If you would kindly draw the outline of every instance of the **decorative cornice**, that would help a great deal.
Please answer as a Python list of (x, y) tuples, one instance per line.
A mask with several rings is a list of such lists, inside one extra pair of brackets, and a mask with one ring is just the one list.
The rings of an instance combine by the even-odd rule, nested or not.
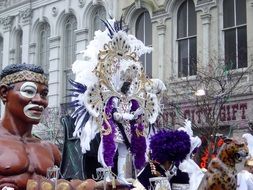
[(160, 25), (165, 24), (166, 20), (171, 19), (171, 15), (169, 13), (165, 13), (165, 14), (156, 15), (151, 18), (151, 22), (152, 24), (157, 23), (159, 24), (157, 25)]
[(79, 0), (79, 7), (83, 8), (85, 4), (86, 0)]
[(204, 25), (205, 24), (210, 24), (211, 20), (211, 14), (207, 13), (205, 14), (203, 14), (200, 16), (202, 20), (202, 24)]
[(20, 11), (19, 10), (19, 14), (22, 19), (26, 19), (27, 17), (31, 17), (32, 15), (32, 11), (29, 7), (28, 9)]
[(6, 16), (8, 17), (0, 18), (0, 23), (4, 25), (8, 25), (11, 24), (12, 20), (13, 20), (14, 16)]
[(13, 19), (14, 19), (14, 16), (6, 16), (8, 17), (0, 18), (0, 24), (3, 24), (4, 28), (3, 26), (4, 31), (9, 31), (11, 27)]
[(30, 21), (32, 17), (32, 9), (29, 8), (24, 10), (19, 11), (19, 16), (22, 20), (23, 25), (24, 24), (28, 24)]
[(158, 34), (161, 35), (165, 35), (166, 29), (166, 25), (165, 24), (161, 24), (157, 26)]
[(92, 4), (94, 5), (101, 4), (105, 1), (103, 0), (92, 0)]
[(1, 11), (4, 10), (12, 8), (25, 3), (29, 3), (29, 0), (17, 0), (19, 1), (15, 0), (17, 1), (11, 0), (1, 0), (0, 5), (0, 9)]
[(161, 18), (157, 20), (157, 25), (158, 23), (157, 28), (157, 30), (159, 35), (165, 34), (166, 28), (165, 22), (166, 18)]
[(217, 6), (216, 2), (212, 1), (206, 1), (204, 4), (204, 1), (201, 5), (201, 3), (196, 5), (196, 11), (201, 11), (205, 14), (209, 14), (211, 9)]

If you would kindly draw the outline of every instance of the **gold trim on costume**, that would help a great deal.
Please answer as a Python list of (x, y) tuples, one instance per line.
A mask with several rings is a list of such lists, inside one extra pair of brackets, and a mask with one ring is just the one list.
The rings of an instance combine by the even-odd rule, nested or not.
[(7, 85), (19, 82), (26, 81), (30, 81), (37, 82), (39, 83), (48, 85), (48, 81), (45, 75), (38, 73), (26, 70), (22, 70), (24, 71), (15, 72), (17, 73), (10, 74), (2, 78), (2, 81), (1, 79), (0, 84), (4, 84)]
[(112, 133), (112, 129), (110, 123), (108, 122), (106, 114), (104, 112), (103, 116), (104, 114), (104, 118), (105, 124), (106, 124), (108, 128), (106, 129), (103, 128), (101, 132), (102, 132), (102, 135), (106, 136)]
[(135, 131), (137, 136), (137, 137), (141, 137), (139, 136), (144, 137), (144, 132), (143, 131), (138, 129), (137, 127)]

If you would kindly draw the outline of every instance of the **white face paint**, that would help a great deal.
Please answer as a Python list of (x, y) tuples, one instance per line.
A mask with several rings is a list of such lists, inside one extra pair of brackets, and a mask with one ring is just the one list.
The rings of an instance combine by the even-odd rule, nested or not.
[(21, 95), (27, 98), (32, 98), (36, 95), (37, 91), (37, 85), (33, 82), (25, 82), (25, 84), (24, 82), (20, 88), (20, 91)]
[[(39, 120), (41, 118), (42, 114), (43, 110), (44, 112), (44, 107), (40, 105), (36, 104), (29, 103), (29, 104), (25, 106), (23, 110), (25, 115), (29, 118)], [(20, 93), (23, 97), (27, 98), (31, 98), (35, 97), (35, 96), (37, 92), (37, 85), (35, 83), (31, 82), (24, 82), (20, 88)]]

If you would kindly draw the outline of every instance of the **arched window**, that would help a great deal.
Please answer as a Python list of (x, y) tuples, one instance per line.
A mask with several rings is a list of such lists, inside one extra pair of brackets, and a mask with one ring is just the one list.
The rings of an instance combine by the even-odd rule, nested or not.
[(48, 23), (44, 23), (39, 26), (38, 39), (38, 64), (44, 69), (45, 73), (49, 74), (49, 43), (50, 31), (50, 27)]
[(18, 30), (16, 36), (16, 46), (15, 51), (16, 49), (15, 59), (16, 63), (22, 63), (22, 42), (23, 32), (22, 30)]
[(65, 65), (64, 72), (64, 89), (66, 89), (65, 94), (66, 95), (71, 87), (70, 82), (69, 84), (69, 79), (74, 79), (73, 73), (72, 72), (71, 67), (73, 63), (76, 59), (76, 38), (75, 31), (77, 28), (77, 21), (75, 16), (74, 15), (70, 15), (65, 21), (64, 26), (64, 67)]
[(227, 69), (235, 69), (240, 68), (247, 67), (247, 37), (246, 26), (247, 28), (246, 21), (246, 0), (224, 0), (223, 3), (223, 29), (224, 35), (225, 63), (227, 67)]
[[(136, 38), (140, 40), (147, 46), (152, 47), (152, 30), (151, 19), (148, 11), (146, 9), (145, 11), (141, 13), (137, 19), (135, 29), (136, 27)], [(148, 53), (150, 54), (141, 55), (140, 60), (143, 64), (144, 70), (147, 75), (151, 77), (152, 77), (152, 53)]]
[(185, 0), (180, 6), (178, 10), (177, 17), (177, 32), (178, 54), (178, 76), (181, 77), (196, 75), (197, 67), (197, 50), (196, 45), (197, 41), (196, 32), (196, 17), (195, 8), (194, 4), (192, 0)]
[(104, 20), (106, 19), (106, 11), (104, 7), (102, 6), (100, 6), (96, 8), (94, 14), (93, 19), (94, 17), (93, 24), (93, 30), (92, 34), (94, 37), (94, 32), (98, 30), (104, 31), (105, 29), (105, 27), (101, 20), (101, 19)]

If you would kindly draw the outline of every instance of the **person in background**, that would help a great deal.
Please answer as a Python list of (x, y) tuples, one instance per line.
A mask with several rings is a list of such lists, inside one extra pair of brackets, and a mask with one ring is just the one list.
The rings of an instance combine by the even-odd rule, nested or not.
[(179, 170), (177, 166), (186, 158), (190, 151), (191, 144), (189, 135), (184, 131), (177, 131), (179, 130), (171, 131), (164, 131), (162, 130), (157, 133), (151, 137), (150, 142), (151, 160), (142, 171), (138, 174), (137, 178), (140, 183), (147, 189), (151, 188), (150, 179), (156, 177), (166, 177), (171, 185), (172, 187), (174, 183), (179, 184), (182, 186), (187, 186), (185, 189), (189, 186), (189, 178), (188, 174)]
[(243, 170), (238, 173), (237, 176), (237, 190), (252, 190), (253, 188), (253, 158), (250, 158), (246, 160), (244, 166)]

